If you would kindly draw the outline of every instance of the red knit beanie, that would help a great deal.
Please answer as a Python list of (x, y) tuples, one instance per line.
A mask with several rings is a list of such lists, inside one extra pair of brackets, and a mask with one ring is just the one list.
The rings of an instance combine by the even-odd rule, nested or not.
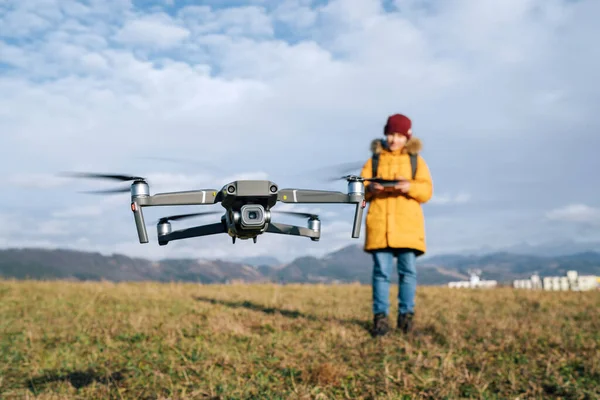
[(411, 135), (410, 129), (412, 125), (411, 120), (407, 117), (401, 114), (395, 114), (387, 118), (387, 122), (384, 128), (384, 134), (393, 133), (395, 132), (403, 135), (410, 139)]

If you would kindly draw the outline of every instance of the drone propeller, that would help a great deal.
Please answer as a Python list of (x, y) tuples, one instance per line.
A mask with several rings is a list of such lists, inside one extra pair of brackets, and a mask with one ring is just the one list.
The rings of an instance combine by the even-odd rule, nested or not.
[(78, 173), (75, 172), (71, 173), (63, 173), (62, 175), (73, 177), (88, 178), (110, 179), (114, 180), (123, 181), (130, 181), (145, 180), (145, 178), (137, 176), (126, 175), (120, 174), (110, 174), (88, 173), (82, 172)]
[(159, 223), (171, 221), (179, 220), (205, 215), (209, 215), (222, 214), (222, 212), (214, 211), (209, 211), (207, 212), (200, 212), (196, 213), (182, 214), (164, 217), (161, 217), (158, 221)]
[(329, 182), (333, 182), (341, 180), (351, 181), (353, 180), (355, 181), (372, 182), (378, 183), (384, 186), (392, 186), (402, 181), (402, 179), (385, 179), (378, 177), (368, 178), (364, 178), (359, 175), (359, 173), (353, 174), (352, 171), (360, 171), (363, 167), (365, 163), (357, 162), (350, 162), (341, 164), (329, 166), (327, 169), (331, 169), (337, 171), (338, 175), (328, 178), (324, 178), (324, 181)]
[(377, 177), (371, 178), (364, 178), (357, 175), (347, 175), (341, 177), (333, 178), (329, 181), (344, 180), (350, 181), (354, 180), (366, 182), (371, 182), (378, 183), (384, 185), (393, 185), (398, 183), (402, 181), (402, 179), (385, 179)]
[[(115, 180), (123, 182), (130, 181), (145, 181), (146, 179), (142, 177), (122, 174), (104, 174), (100, 173), (78, 172), (65, 172), (59, 175), (78, 178), (106, 179), (111, 180)], [(97, 194), (104, 194), (127, 193), (131, 190), (129, 187), (122, 187), (124, 188), (119, 188), (103, 190), (91, 191), (85, 191), (80, 193)]]
[[(298, 173), (302, 176), (311, 176), (315, 175), (320, 176), (319, 180), (324, 181), (340, 179), (336, 176), (340, 175), (356, 173), (360, 172), (365, 162), (348, 162), (344, 163), (322, 166), (315, 168), (311, 168)], [(336, 178), (332, 178), (330, 174), (333, 173), (330, 171), (334, 171), (333, 174)], [(297, 174), (292, 175), (296, 176)]]
[(96, 194), (103, 194), (122, 193), (129, 193), (131, 189), (128, 187), (123, 187), (125, 188), (111, 189), (105, 190), (89, 191), (85, 191), (79, 193)]

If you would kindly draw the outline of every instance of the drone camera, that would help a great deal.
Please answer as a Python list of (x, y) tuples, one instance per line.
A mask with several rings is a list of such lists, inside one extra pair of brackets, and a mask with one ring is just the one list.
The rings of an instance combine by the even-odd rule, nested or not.
[(241, 224), (244, 228), (258, 227), (263, 226), (267, 222), (267, 218), (266, 213), (263, 206), (258, 204), (246, 204), (240, 208)]

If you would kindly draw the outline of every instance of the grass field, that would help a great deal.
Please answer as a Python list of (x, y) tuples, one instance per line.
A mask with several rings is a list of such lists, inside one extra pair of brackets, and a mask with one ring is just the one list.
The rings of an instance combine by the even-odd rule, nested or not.
[[(454, 290), (438, 287), (419, 287), (417, 297), (418, 312), (414, 334), (407, 338), (398, 333), (375, 340), (366, 331), (371, 324), (370, 287), (354, 285), (227, 285), (219, 286), (186, 284), (33, 282), (0, 281), (0, 399), (112, 398), (116, 399), (249, 398), (408, 398), (452, 399), (467, 398), (499, 399), (532, 398), (600, 399), (600, 292), (528, 292), (502, 288), (488, 291)], [(396, 287), (389, 296), (394, 300)]]

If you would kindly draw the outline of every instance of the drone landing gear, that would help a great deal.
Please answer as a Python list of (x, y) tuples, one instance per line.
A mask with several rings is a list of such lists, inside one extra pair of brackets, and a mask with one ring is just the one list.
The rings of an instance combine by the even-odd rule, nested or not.
[(257, 237), (255, 237), (257, 236), (253, 237), (253, 242), (256, 243), (257, 243)]

